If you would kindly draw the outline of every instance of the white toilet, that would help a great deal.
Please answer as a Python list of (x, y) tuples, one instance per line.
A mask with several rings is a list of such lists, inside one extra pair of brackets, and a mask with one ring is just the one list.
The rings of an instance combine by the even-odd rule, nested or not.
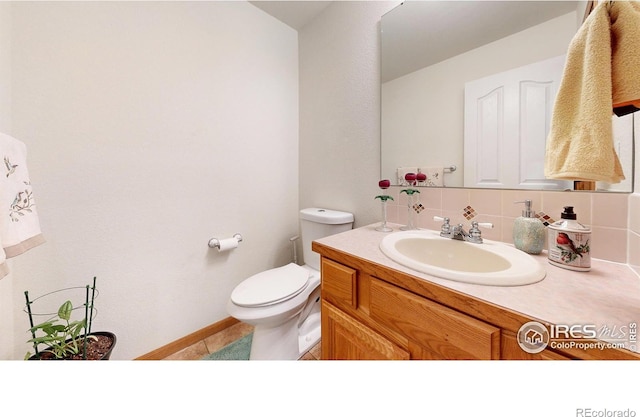
[(254, 326), (250, 360), (297, 360), (320, 340), (320, 256), (311, 250), (311, 241), (352, 229), (354, 214), (339, 211), (317, 208), (308, 208), (300, 211), (300, 219), (301, 235), (305, 265), (301, 266), (293, 263), (256, 274), (241, 282), (233, 291), (227, 305), (227, 311), (232, 317)]

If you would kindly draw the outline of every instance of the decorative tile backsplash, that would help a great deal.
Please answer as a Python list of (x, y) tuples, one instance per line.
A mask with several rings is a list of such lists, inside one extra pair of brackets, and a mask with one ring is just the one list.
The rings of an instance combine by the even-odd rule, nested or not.
[[(434, 216), (449, 217), (452, 224), (462, 223), (467, 228), (472, 220), (494, 224), (493, 229), (483, 230), (483, 237), (508, 243), (513, 243), (512, 233), (514, 220), (522, 214), (522, 205), (514, 202), (530, 199), (537, 217), (547, 226), (559, 219), (564, 206), (573, 206), (580, 223), (592, 227), (592, 251), (593, 257), (616, 262), (628, 263), (640, 273), (640, 194), (627, 194), (542, 191), (457, 189), (433, 188), (421, 188), (419, 207), (413, 207), (417, 214), (417, 225), (421, 228), (439, 230), (441, 222), (433, 220)], [(404, 193), (400, 193), (402, 187), (394, 186), (387, 191), (395, 199), (388, 205), (388, 221), (392, 223), (405, 224), (408, 216), (408, 200)]]
[(463, 213), (463, 217), (468, 220), (472, 220), (476, 215), (476, 211), (470, 206), (466, 206), (462, 211)]
[(545, 226), (548, 226), (556, 221), (551, 217), (545, 213), (541, 211), (537, 213), (536, 214), (536, 218), (540, 219)]

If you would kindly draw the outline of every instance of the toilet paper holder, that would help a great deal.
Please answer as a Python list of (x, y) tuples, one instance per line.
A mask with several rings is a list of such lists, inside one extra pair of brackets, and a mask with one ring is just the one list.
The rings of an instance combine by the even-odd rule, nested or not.
[[(220, 249), (220, 240), (217, 238), (211, 238), (208, 243), (209, 248), (215, 248)], [(243, 238), (242, 238), (241, 234), (237, 233), (232, 236), (237, 240), (238, 243), (242, 242)]]

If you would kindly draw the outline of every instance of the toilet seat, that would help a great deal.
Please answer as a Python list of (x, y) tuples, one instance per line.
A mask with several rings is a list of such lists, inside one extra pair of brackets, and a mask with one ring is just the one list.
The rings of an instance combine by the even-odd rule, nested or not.
[(308, 270), (294, 263), (291, 263), (282, 267), (272, 269), (258, 273), (246, 279), (237, 286), (233, 291), (230, 298), (233, 303), (239, 306), (246, 307), (261, 307), (281, 303), (290, 299), (301, 293), (309, 284), (310, 274)]

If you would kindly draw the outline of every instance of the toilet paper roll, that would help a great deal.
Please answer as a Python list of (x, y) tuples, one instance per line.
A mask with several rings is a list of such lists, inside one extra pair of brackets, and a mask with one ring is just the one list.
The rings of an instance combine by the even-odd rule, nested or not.
[(239, 242), (236, 238), (232, 237), (232, 238), (223, 239), (219, 240), (219, 246), (218, 251), (221, 252), (229, 251), (238, 247)]

